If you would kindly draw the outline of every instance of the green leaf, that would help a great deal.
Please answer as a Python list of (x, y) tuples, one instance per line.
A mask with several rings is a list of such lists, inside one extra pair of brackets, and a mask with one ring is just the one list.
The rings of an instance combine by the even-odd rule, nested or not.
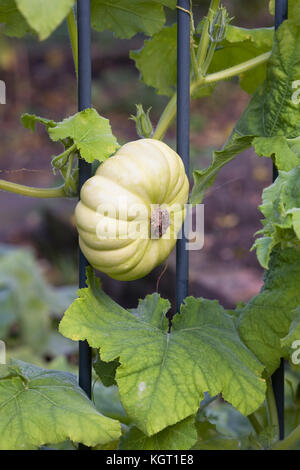
[[(297, 104), (293, 102), (292, 96), (295, 91), (293, 84), (300, 76), (300, 51), (298, 45), (300, 38), (300, 28), (291, 21), (285, 21), (277, 31), (272, 55), (268, 63), (266, 81), (258, 87), (249, 104), (235, 127), (229, 140), (221, 151), (215, 152), (212, 163), (207, 169), (194, 172), (194, 186), (191, 199), (193, 204), (201, 202), (205, 192), (213, 182), (219, 170), (244, 150), (252, 145), (255, 137), (264, 137), (267, 139), (254, 141), (261, 156), (263, 151), (274, 158), (279, 170), (289, 169), (299, 161), (299, 153), (288, 140), (299, 137), (300, 131), (300, 116)], [(283, 139), (273, 139), (279, 136)]]
[(177, 26), (175, 23), (173, 26), (164, 28), (150, 39), (144, 42), (144, 47), (138, 51), (131, 51), (130, 56), (135, 62), (135, 64), (141, 73), (142, 80), (149, 86), (156, 88), (158, 94), (170, 96), (174, 93), (177, 79)]
[(224, 437), (215, 437), (215, 438), (208, 440), (201, 440), (196, 443), (192, 448), (192, 450), (239, 450), (240, 448), (240, 441), (236, 439), (232, 439)]
[(223, 435), (218, 432), (215, 425), (206, 420), (203, 420), (196, 422), (196, 426), (198, 435), (198, 439), (196, 443), (192, 448), (192, 450), (238, 450), (240, 446), (240, 442), (238, 439), (234, 439), (227, 437)]
[(255, 151), (258, 156), (273, 157), (275, 161), (276, 167), (281, 170), (288, 171), (294, 168), (300, 163), (300, 158), (295, 152), (291, 150), (288, 140), (283, 136), (275, 136), (273, 137), (258, 137), (254, 138), (252, 144), (254, 147)]
[(177, 4), (177, 0), (153, 0), (154, 3), (160, 4), (165, 6), (171, 9), (175, 9)]
[(57, 314), (60, 319), (63, 312), (75, 297), (75, 291), (74, 287), (66, 287), (54, 288), (46, 282), (40, 268), (31, 251), (26, 249), (14, 248), (0, 254), (0, 338), (4, 339), (11, 325), (14, 324), (18, 326), (18, 341), (26, 344), (34, 351), (39, 353), (51, 352), (51, 355), (57, 355), (57, 350), (63, 347), (63, 342), (70, 352), (70, 346), (60, 334), (59, 336), (60, 342), (55, 341), (55, 351), (52, 346), (54, 333), (51, 333), (49, 318), (50, 314)]
[(39, 268), (36, 263), (33, 256), (29, 250), (17, 249), (19, 250), (11, 250), (2, 256), (0, 256), (0, 285), (9, 292), (11, 313), (19, 325), (21, 337), (25, 343), (30, 345), (36, 351), (41, 351), (47, 342), (49, 335), (49, 319), (47, 315), (49, 311), (49, 307), (48, 296), (50, 292), (50, 288), (46, 283)]
[(98, 411), (104, 415), (128, 425), (130, 424), (130, 420), (127, 415), (122, 406), (119, 393), (117, 386), (113, 386), (107, 387), (98, 381), (95, 385), (93, 391), (93, 397), (95, 405)]
[(75, 0), (51, 0), (51, 2), (46, 2), (43, 0), (15, 0), (18, 9), (31, 27), (38, 35), (40, 40), (46, 39), (59, 25), (65, 18), (75, 2)]
[[(154, 87), (159, 95), (172, 96), (176, 90), (177, 78), (177, 25), (175, 24), (172, 26), (163, 28), (161, 31), (154, 35), (151, 39), (145, 40), (144, 45), (140, 50), (130, 51), (130, 58), (134, 60), (136, 66), (140, 72), (142, 81), (149, 86)], [(197, 98), (210, 95), (214, 89), (214, 84), (210, 84), (199, 88), (194, 91), (192, 97)]]
[(165, 17), (163, 4), (174, 8), (174, 2), (170, 0), (155, 0), (154, 2), (150, 0), (91, 0), (91, 17), (92, 27), (98, 31), (110, 30), (114, 33), (116, 37), (128, 39), (140, 32), (150, 36), (161, 30), (165, 22)]
[(52, 127), (54, 127), (58, 124), (52, 120), (45, 118), (44, 118), (26, 113), (21, 116), (21, 121), (25, 129), (28, 129), (32, 131), (30, 132), (34, 132), (36, 128), (36, 123), (38, 122), (45, 126), (47, 130)]
[[(249, 29), (228, 25), (225, 39), (215, 53), (208, 72), (213, 73), (236, 65), (240, 63), (251, 59), (272, 49), (274, 36), (274, 28), (265, 28)], [(243, 73), (239, 76), (240, 80), (240, 86), (247, 92), (253, 94), (257, 88), (266, 78), (266, 64), (263, 64)]]
[(68, 309), (60, 325), (60, 333), (74, 340), (88, 340), (90, 346), (101, 349), (102, 359), (108, 362), (118, 358), (121, 365), (117, 368), (116, 379), (120, 393), (122, 403), (128, 415), (139, 429), (147, 435), (152, 435), (196, 412), (206, 390), (212, 396), (222, 392), (225, 400), (229, 401), (243, 413), (248, 414), (255, 410), (264, 399), (265, 383), (260, 377), (262, 366), (241, 342), (234, 325), (234, 321), (217, 302), (200, 299), (187, 298), (181, 310), (181, 315), (174, 316), (172, 332), (168, 334), (168, 320), (164, 316), (169, 304), (157, 294), (147, 296), (145, 301), (149, 306), (149, 311), (145, 314), (146, 306), (139, 306), (140, 316), (137, 311), (133, 314), (119, 306), (102, 291), (98, 280), (91, 278), (89, 273), (89, 288), (79, 290), (79, 297)]
[(115, 378), (116, 370), (120, 363), (116, 360), (108, 362), (103, 362), (100, 358), (98, 354), (97, 359), (93, 364), (93, 367), (97, 375), (100, 379), (104, 386), (109, 387), (116, 384)]
[(17, 5), (15, 0), (0, 0), (0, 24), (3, 23), (5, 24), (4, 33), (9, 36), (18, 37), (18, 38), (23, 37), (25, 34), (33, 32), (23, 16), (18, 9)]
[(161, 298), (157, 295), (148, 295), (143, 299), (139, 299), (138, 306), (136, 309), (131, 309), (130, 311), (136, 318), (140, 320), (158, 327), (163, 330), (167, 326), (166, 315), (170, 308), (170, 302), (166, 299)]
[(299, 247), (300, 243), (300, 190), (298, 182), (300, 177), (300, 168), (297, 167), (287, 172), (280, 171), (278, 176), (274, 183), (263, 191), (262, 204), (259, 208), (265, 217), (263, 221), (263, 229), (257, 232), (265, 237), (257, 239), (253, 247), (257, 249), (257, 254), (259, 261), (263, 267), (267, 269), (271, 253), (274, 247), (280, 244), (281, 248), (289, 246), (294, 246)]
[[(240, 413), (231, 405), (220, 400), (216, 400), (202, 411), (200, 406), (200, 422), (203, 415), (211, 424), (215, 425), (215, 429), (218, 434), (219, 435), (214, 437), (226, 437), (238, 439), (241, 439), (249, 435), (253, 430), (253, 429), (248, 419)], [(204, 437), (201, 432), (200, 436), (204, 439), (208, 439), (208, 436), (204, 435)], [(255, 412), (259, 413), (260, 409)]]
[(111, 131), (109, 120), (99, 115), (95, 109), (86, 109), (64, 120), (48, 130), (50, 136), (53, 141), (57, 141), (67, 138), (71, 138), (79, 151), (82, 158), (87, 162), (91, 163), (95, 160), (103, 161), (116, 151), (119, 146)]
[(13, 293), (9, 286), (4, 285), (0, 281), (0, 337), (3, 341), (8, 333), (12, 325), (16, 320), (16, 316), (14, 312), (14, 307), (15, 305), (14, 300)]
[(299, 25), (300, 25), (300, 6), (298, 0), (289, 0), (288, 5), (288, 18), (290, 19)]
[(254, 95), (251, 105), (252, 114), (248, 117), (252, 120), (257, 120), (257, 124), (260, 136), (269, 136), (284, 135), (289, 138), (298, 137), (300, 128), (300, 119), (298, 105), (294, 103), (292, 98), (294, 93), (293, 82), (299, 78), (300, 70), (300, 52), (298, 47), (300, 36), (300, 27), (296, 25), (291, 21), (285, 21), (280, 27), (275, 35), (274, 50), (268, 64), (267, 75), (267, 79), (263, 87), (260, 92)]
[(19, 361), (12, 361), (10, 368), (13, 374), (10, 378), (0, 379), (0, 450), (23, 450), (36, 449), (44, 444), (62, 442), (69, 438), (73, 441), (82, 443), (88, 446), (107, 443), (121, 436), (119, 423), (101, 415), (78, 386), (76, 377), (69, 373), (47, 370)]
[(260, 293), (252, 299), (240, 313), (240, 319), (238, 325), (239, 332), (243, 341), (266, 367), (268, 373), (271, 374), (278, 368), (280, 362), (280, 358), (286, 356), (286, 353), (281, 346), (280, 339), (285, 337), (289, 332), (291, 323), (295, 316), (295, 309), (300, 303), (300, 293), (299, 289), (300, 275), (300, 253), (299, 249), (291, 248), (280, 250), (275, 248), (270, 258), (269, 269), (265, 274), (264, 281), (264, 285)]
[(149, 437), (137, 428), (133, 426), (121, 439), (119, 447), (120, 450), (188, 450), (194, 445), (197, 439), (197, 432), (195, 426), (195, 417), (191, 416), (186, 419), (166, 428), (153, 436)]
[(194, 184), (190, 200), (191, 204), (196, 204), (201, 203), (207, 190), (213, 183), (220, 169), (232, 160), (239, 154), (245, 150), (251, 145), (253, 138), (252, 136), (246, 135), (241, 136), (235, 132), (221, 151), (214, 151), (212, 164), (206, 170), (195, 170), (193, 174), (194, 180)]

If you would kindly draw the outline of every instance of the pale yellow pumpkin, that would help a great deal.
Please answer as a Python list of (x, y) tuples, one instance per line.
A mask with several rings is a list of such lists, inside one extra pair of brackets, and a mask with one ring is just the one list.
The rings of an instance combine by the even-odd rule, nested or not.
[(116, 154), (100, 165), (95, 175), (86, 181), (81, 190), (81, 200), (76, 206), (75, 217), (79, 235), (79, 243), (82, 251), (91, 265), (98, 270), (106, 273), (114, 279), (127, 281), (143, 277), (168, 257), (176, 242), (176, 238), (184, 219), (184, 204), (188, 201), (189, 184), (181, 158), (166, 144), (154, 139), (141, 139), (126, 144), (119, 149)]

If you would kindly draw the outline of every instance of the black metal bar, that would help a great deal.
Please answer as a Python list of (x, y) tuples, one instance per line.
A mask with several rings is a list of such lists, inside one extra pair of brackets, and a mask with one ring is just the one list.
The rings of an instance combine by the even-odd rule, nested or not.
[[(191, 19), (188, 11), (190, 11), (190, 0), (179, 0), (177, 12), (178, 31), (177, 48), (177, 151), (183, 161), (187, 175), (189, 175), (189, 143), (190, 121), (190, 21)], [(177, 312), (179, 312), (181, 303), (188, 294), (188, 281), (189, 259), (189, 253), (186, 249), (186, 240), (183, 229), (183, 237), (177, 241), (176, 252), (177, 257), (176, 268), (176, 306)]]
[(283, 21), (287, 19), (288, 15), (288, 0), (275, 0), (275, 29), (276, 29), (280, 26)]
[[(274, 373), (272, 377), (272, 381), (277, 409), (278, 414), (279, 430), (279, 437), (281, 440), (284, 439), (284, 359), (281, 359), (280, 366)], [(286, 18), (287, 20), (288, 12), (288, 0), (275, 0), (275, 29), (277, 29)], [(278, 172), (276, 167), (273, 163), (273, 181), (277, 178)]]
[(278, 369), (273, 373), (272, 378), (272, 382), (274, 393), (277, 408), (279, 428), (279, 439), (282, 440), (284, 439), (284, 361), (282, 358)]
[[(87, 108), (91, 107), (91, 37), (90, 14), (90, 0), (77, 0), (78, 44), (78, 110), (81, 111)], [(91, 349), (86, 341), (79, 341), (79, 384), (89, 397), (91, 397)], [(79, 288), (86, 287), (86, 269), (89, 263), (79, 249)], [(79, 191), (87, 179), (91, 176), (91, 165), (80, 159), (79, 162)]]

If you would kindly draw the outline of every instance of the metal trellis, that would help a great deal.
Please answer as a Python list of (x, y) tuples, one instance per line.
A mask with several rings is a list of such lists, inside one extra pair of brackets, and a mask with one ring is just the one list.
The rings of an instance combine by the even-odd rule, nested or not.
[[(78, 110), (81, 111), (87, 108), (91, 107), (91, 36), (90, 13), (90, 0), (77, 0), (77, 7), (78, 35)], [(79, 341), (79, 384), (89, 397), (91, 397), (91, 349), (86, 341)], [(79, 288), (86, 287), (86, 269), (89, 263), (79, 249)], [(87, 179), (91, 176), (91, 165), (80, 159), (79, 162), (79, 191)]]
[[(190, 19), (190, 0), (178, 0), (177, 19), (178, 26), (177, 45), (177, 151), (184, 163), (186, 174), (189, 175), (189, 143), (190, 121)], [(185, 298), (188, 294), (188, 284), (189, 252), (185, 249), (186, 241), (184, 234), (184, 229), (182, 238), (177, 241), (176, 252), (177, 257), (176, 266), (176, 311), (180, 312), (180, 306)], [(187, 220), (184, 225), (186, 226)]]
[[(284, 439), (284, 361), (285, 360), (281, 359), (280, 366), (275, 372), (272, 377), (272, 381), (274, 392), (278, 415), (279, 429), (279, 437), (281, 440)], [(288, 10), (288, 0), (275, 0), (275, 29), (277, 29), (286, 18), (287, 20)], [(273, 181), (277, 178), (278, 174), (277, 168), (273, 164)]]

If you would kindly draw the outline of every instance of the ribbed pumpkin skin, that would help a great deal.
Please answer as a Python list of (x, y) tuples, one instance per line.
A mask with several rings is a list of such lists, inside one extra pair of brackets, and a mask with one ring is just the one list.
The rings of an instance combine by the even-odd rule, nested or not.
[[(176, 236), (182, 224), (184, 217), (184, 205), (188, 199), (189, 185), (182, 161), (178, 154), (165, 144), (155, 139), (141, 139), (126, 144), (113, 156), (100, 165), (95, 175), (86, 181), (81, 190), (81, 200), (76, 206), (75, 217), (79, 235), (79, 243), (82, 251), (91, 265), (98, 270), (106, 273), (112, 278), (125, 281), (137, 279), (145, 276), (168, 257), (176, 242)], [(154, 204), (160, 205), (165, 204), (171, 206), (175, 204), (178, 208), (175, 217), (171, 217), (170, 226), (160, 239), (151, 239), (147, 235), (150, 231), (150, 206)], [(138, 205), (144, 209), (145, 213), (134, 219), (134, 214), (124, 215), (120, 209), (120, 200), (123, 207), (134, 208)], [(135, 228), (138, 219), (141, 223), (141, 232), (132, 239), (126, 235)], [(104, 209), (106, 204), (116, 209), (115, 217), (107, 217)], [(117, 226), (117, 234), (114, 232)], [(124, 233), (126, 237), (122, 239)]]

